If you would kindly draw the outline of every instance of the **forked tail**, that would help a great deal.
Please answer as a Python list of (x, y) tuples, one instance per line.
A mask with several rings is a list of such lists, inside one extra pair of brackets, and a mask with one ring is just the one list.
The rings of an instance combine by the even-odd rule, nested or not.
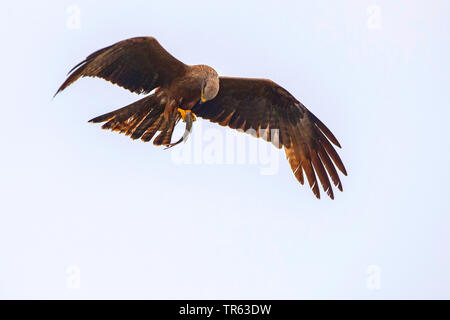
[(160, 103), (160, 101), (155, 95), (151, 95), (129, 105), (111, 112), (92, 119), (88, 122), (96, 123), (107, 122), (101, 127), (104, 129), (109, 129), (129, 136), (133, 139), (140, 139), (146, 142), (150, 141), (158, 131), (159, 133), (153, 141), (153, 145), (164, 145), (169, 148), (186, 140), (192, 128), (192, 117), (186, 118), (186, 129), (182, 138), (175, 143), (171, 143), (172, 134), (175, 126), (181, 118), (180, 114), (175, 111), (168, 116), (164, 116), (164, 112), (165, 104)]

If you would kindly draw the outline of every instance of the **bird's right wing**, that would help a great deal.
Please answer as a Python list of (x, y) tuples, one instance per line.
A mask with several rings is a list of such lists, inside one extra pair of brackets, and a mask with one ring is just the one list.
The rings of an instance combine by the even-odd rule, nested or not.
[(279, 148), (283, 146), (294, 174), (300, 183), (304, 183), (303, 171), (316, 197), (320, 198), (320, 191), (318, 185), (318, 179), (329, 197), (334, 198), (329, 176), (338, 189), (342, 191), (342, 184), (335, 166), (346, 176), (346, 170), (338, 154), (331, 143), (339, 147), (339, 142), (328, 128), (313, 114), (287, 91), (272, 81), (263, 79), (220, 77), (220, 87), (218, 95), (213, 99), (202, 104), (197, 104), (192, 110), (196, 115), (232, 129), (239, 129), (273, 143)]
[(99, 77), (118, 85), (135, 93), (147, 93), (179, 76), (183, 75), (186, 70), (187, 66), (183, 63), (174, 57), (163, 48), (155, 38), (151, 37), (137, 37), (121, 41), (115, 44), (97, 51), (93, 53), (71, 70), (67, 79), (58, 90), (55, 95), (81, 77)]

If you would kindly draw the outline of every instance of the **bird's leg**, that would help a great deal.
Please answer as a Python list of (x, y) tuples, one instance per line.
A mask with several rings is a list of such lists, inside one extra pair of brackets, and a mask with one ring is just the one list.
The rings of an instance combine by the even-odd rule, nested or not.
[(179, 111), (184, 122), (186, 122), (186, 114), (189, 113), (191, 114), (193, 122), (194, 121), (196, 121), (196, 115), (190, 110), (185, 110), (180, 108), (176, 109)]
[(190, 110), (186, 110), (178, 108), (178, 110), (180, 113), (186, 125), (185, 131), (183, 135), (178, 141), (174, 143), (170, 143), (166, 145), (166, 149), (174, 146), (182, 142), (185, 142), (190, 134), (192, 129), (193, 123), (196, 119), (194, 113)]

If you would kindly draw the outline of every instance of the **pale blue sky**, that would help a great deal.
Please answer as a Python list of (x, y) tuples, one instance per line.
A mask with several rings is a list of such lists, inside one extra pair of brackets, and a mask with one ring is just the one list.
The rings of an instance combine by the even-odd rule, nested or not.
[[(367, 1), (353, 1), (124, 1), (121, 5), (110, 1), (18, 1), (3, 4), (0, 12), (3, 133), (1, 137), (0, 298), (354, 298), (450, 298), (449, 188), (450, 162), (448, 123), (450, 102), (450, 1)], [(344, 148), (339, 151), (350, 175), (342, 178), (345, 192), (336, 192), (336, 200), (316, 200), (311, 191), (297, 183), (282, 152), (278, 152), (280, 169), (274, 175), (261, 175), (258, 164), (175, 164), (172, 152), (101, 129), (86, 120), (139, 99), (136, 95), (97, 79), (83, 79), (52, 100), (52, 96), (72, 66), (94, 51), (123, 39), (141, 35), (153, 35), (175, 56), (188, 64), (207, 63), (223, 75), (270, 78), (279, 83), (306, 105), (335, 133)], [(78, 8), (80, 12), (79, 30), (70, 17)], [(203, 131), (217, 127), (197, 121)], [(370, 265), (382, 273), (367, 272)]]

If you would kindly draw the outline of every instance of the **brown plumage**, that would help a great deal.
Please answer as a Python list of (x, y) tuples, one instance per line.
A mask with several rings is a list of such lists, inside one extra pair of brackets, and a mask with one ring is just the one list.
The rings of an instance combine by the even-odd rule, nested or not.
[(180, 112), (187, 110), (198, 116), (224, 126), (245, 131), (272, 143), (279, 148), (283, 147), (295, 176), (300, 183), (304, 184), (304, 175), (317, 198), (321, 198), (318, 183), (333, 200), (334, 196), (331, 182), (342, 192), (342, 185), (335, 166), (346, 176), (346, 170), (332, 143), (340, 148), (339, 142), (328, 128), (313, 114), (287, 91), (272, 81), (265, 79), (219, 77), (212, 67), (202, 65), (188, 66), (173, 57), (153, 37), (139, 37), (125, 40), (95, 52), (71, 70), (67, 79), (58, 90), (57, 94), (78, 79), (85, 76), (102, 78), (138, 94), (149, 93), (156, 88), (154, 93), (125, 107), (89, 120), (94, 123), (107, 122), (101, 127), (124, 133), (134, 139), (149, 141), (154, 137), (153, 144), (170, 146), (172, 134), (175, 126), (182, 117)]

